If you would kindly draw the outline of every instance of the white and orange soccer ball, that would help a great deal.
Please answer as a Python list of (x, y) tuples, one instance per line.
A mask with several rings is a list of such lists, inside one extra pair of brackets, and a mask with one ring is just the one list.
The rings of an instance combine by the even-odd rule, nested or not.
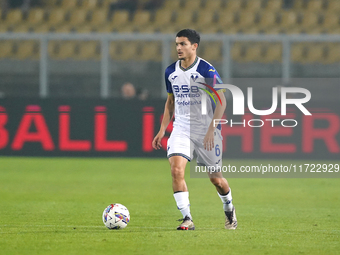
[(117, 203), (113, 204), (111, 204), (105, 208), (102, 217), (104, 225), (109, 229), (122, 229), (126, 227), (130, 220), (130, 214), (128, 210), (124, 205)]

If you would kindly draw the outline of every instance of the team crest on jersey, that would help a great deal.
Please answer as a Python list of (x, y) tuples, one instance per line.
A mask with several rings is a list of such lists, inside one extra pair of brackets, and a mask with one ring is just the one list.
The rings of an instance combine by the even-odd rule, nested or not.
[(198, 79), (198, 75), (196, 75), (192, 74), (191, 77), (192, 80), (195, 81)]

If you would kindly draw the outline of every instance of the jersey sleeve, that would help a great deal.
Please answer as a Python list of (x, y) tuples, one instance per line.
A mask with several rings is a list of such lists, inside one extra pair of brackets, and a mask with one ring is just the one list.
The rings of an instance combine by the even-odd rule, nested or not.
[(172, 94), (173, 94), (171, 82), (169, 80), (169, 75), (168, 77), (167, 73), (165, 73), (165, 81), (167, 93)]
[(213, 87), (215, 87), (215, 84), (221, 84), (223, 83), (219, 74), (215, 68), (211, 65), (210, 64), (206, 70), (205, 69), (204, 77), (206, 81), (207, 84)]
[(172, 87), (172, 85), (169, 79), (170, 75), (175, 71), (175, 63), (174, 63), (168, 67), (165, 71), (165, 81), (167, 93), (172, 94), (173, 94)]
[(223, 83), (216, 69), (209, 63), (202, 59), (197, 69), (198, 72), (204, 77), (205, 81), (205, 83), (212, 87), (215, 87), (215, 84), (221, 84)]

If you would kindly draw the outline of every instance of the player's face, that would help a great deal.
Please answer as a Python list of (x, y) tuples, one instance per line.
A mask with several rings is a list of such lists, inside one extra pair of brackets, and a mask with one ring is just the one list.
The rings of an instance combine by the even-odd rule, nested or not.
[(191, 43), (188, 39), (187, 37), (176, 37), (176, 48), (179, 60), (184, 60), (189, 58), (193, 55), (196, 54), (197, 45), (196, 43), (192, 44)]

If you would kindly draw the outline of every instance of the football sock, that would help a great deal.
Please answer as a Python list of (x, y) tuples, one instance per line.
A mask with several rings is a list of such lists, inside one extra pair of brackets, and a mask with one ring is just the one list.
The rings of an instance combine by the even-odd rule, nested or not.
[(192, 218), (190, 211), (189, 193), (190, 192), (177, 192), (172, 195), (174, 196), (177, 206), (177, 207), (181, 212), (183, 216), (184, 219), (186, 216), (190, 217), (191, 220)]
[(223, 204), (223, 207), (224, 211), (229, 212), (233, 210), (232, 197), (231, 193), (231, 189), (228, 190), (230, 191), (226, 194), (222, 195), (218, 193), (219, 197), (220, 197)]

